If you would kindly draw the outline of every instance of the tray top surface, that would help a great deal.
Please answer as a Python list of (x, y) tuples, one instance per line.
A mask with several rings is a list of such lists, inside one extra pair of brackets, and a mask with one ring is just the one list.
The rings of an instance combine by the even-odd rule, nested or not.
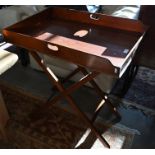
[(101, 57), (112, 58), (125, 58), (128, 53), (133, 46), (136, 42), (140, 35), (138, 33), (123, 31), (105, 27), (77, 23), (76, 22), (63, 20), (51, 19), (51, 21), (47, 21), (41, 24), (38, 20), (37, 22), (27, 26), (27, 28), (23, 28), (22, 26), (16, 29), (15, 27), (14, 31), (21, 33), (25, 35), (29, 35), (38, 39), (59, 45), (82, 51), (84, 51)]
[(38, 39), (59, 45), (82, 51), (102, 57), (114, 59), (118, 60), (117, 61), (116, 64), (121, 63), (121, 59), (125, 58), (128, 53), (133, 46), (136, 42), (140, 35), (137, 33), (129, 32), (118, 30), (116, 30), (109, 28), (97, 26), (85, 24), (80, 24), (75, 22), (58, 20), (54, 19), (51, 19), (51, 21), (47, 21), (42, 24), (38, 22), (32, 24), (30, 28), (23, 29), (21, 26), (21, 29), (17, 29), (18, 32), (27, 35), (29, 35)]

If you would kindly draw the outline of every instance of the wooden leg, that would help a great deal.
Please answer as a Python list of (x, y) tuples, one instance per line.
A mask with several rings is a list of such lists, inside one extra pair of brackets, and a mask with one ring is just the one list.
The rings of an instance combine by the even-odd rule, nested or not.
[[(42, 68), (45, 72), (49, 78), (49, 79), (52, 83), (53, 84), (55, 85), (61, 94), (63, 94), (63, 95), (68, 102), (71, 106), (88, 125), (92, 131), (101, 142), (104, 145), (109, 148), (110, 148), (110, 146), (106, 140), (102, 137), (93, 125), (92, 123), (87, 117), (79, 108), (76, 104), (72, 97), (68, 94), (64, 93), (67, 91), (65, 89), (58, 79), (55, 75), (50, 68), (46, 67), (46, 66), (43, 61), (42, 59), (41, 61), (41, 59), (36, 52), (30, 51), (31, 54), (37, 62)], [(57, 98), (54, 100), (51, 101), (55, 103), (57, 102), (55, 101), (61, 100)], [(95, 76), (96, 76), (96, 74), (98, 73), (94, 72)], [(76, 85), (78, 85), (77, 83)]]
[[(80, 72), (80, 68), (78, 66), (76, 69), (72, 71), (69, 75), (66, 75), (68, 76), (64, 78), (61, 82), (61, 83), (65, 83), (66, 82), (76, 74), (79, 72)], [(55, 85), (52, 89), (53, 90), (57, 89), (56, 88)]]
[[(88, 81), (86, 81), (90, 83), (96, 92), (102, 99), (102, 100), (97, 107), (95, 111), (95, 115), (93, 116), (92, 120), (95, 120), (95, 118), (98, 114), (102, 108), (104, 104), (100, 104), (103, 103), (103, 98), (104, 100), (109, 107), (111, 111), (115, 113), (118, 118), (120, 119), (121, 117), (118, 111), (117, 110), (109, 100), (107, 96), (106, 98), (107, 94), (102, 91), (93, 78), (92, 78)], [(86, 76), (90, 73), (84, 68), (80, 66), (78, 66), (77, 69), (76, 69), (65, 78), (63, 82), (65, 82), (71, 78), (73, 76), (79, 72), (81, 72)]]
[[(92, 120), (95, 120), (95, 118), (102, 108), (105, 102), (107, 105), (108, 105), (112, 112), (114, 112), (119, 119), (121, 118), (121, 117), (118, 111), (117, 110), (112, 104), (109, 100), (107, 96), (100, 88), (97, 84), (94, 79), (90, 80), (89, 82), (93, 87), (95, 91), (96, 89), (97, 94), (102, 98), (102, 100), (97, 107), (95, 111), (95, 115), (93, 116)], [(80, 66), (78, 66), (83, 74), (86, 75), (88, 74), (88, 71), (84, 68)]]
[[(50, 100), (46, 102), (46, 108), (51, 106), (60, 100), (64, 98), (66, 98), (64, 97), (70, 94), (82, 86), (91, 79), (97, 76), (99, 74), (95, 72), (91, 72), (93, 73), (90, 73), (81, 79), (80, 78), (79, 82), (75, 83), (71, 86), (65, 89), (63, 87), (63, 90), (59, 95), (55, 96)], [(43, 110), (45, 106), (43, 105), (44, 106), (40, 109)]]

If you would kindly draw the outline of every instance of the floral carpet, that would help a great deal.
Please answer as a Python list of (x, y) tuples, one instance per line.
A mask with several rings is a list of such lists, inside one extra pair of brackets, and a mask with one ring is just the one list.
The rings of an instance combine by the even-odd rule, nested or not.
[[(130, 87), (128, 91), (123, 98), (120, 98), (116, 95), (112, 96), (112, 98), (118, 102), (121, 102), (126, 105), (131, 106), (134, 108), (136, 108), (142, 111), (143, 113), (151, 115), (155, 115), (155, 70), (150, 69), (145, 67), (140, 67), (137, 74)], [(114, 90), (114, 93), (118, 91), (119, 88), (116, 87), (116, 90)], [(118, 84), (119, 87), (122, 84)], [(122, 82), (121, 80), (120, 82)]]
[[(85, 122), (84, 122), (78, 117), (72, 113), (69, 112), (64, 109), (55, 106), (47, 110), (46, 114), (42, 115), (41, 119), (35, 121), (30, 118), (31, 114), (39, 108), (44, 102), (31, 96), (22, 93), (22, 91), (11, 90), (11, 89), (1, 86), (1, 88), (4, 98), (6, 104), (10, 115), (10, 120), (7, 126), (7, 132), (9, 140), (9, 145), (13, 146), (13, 148), (25, 149), (32, 148), (43, 149), (47, 148), (54, 149), (79, 148), (85, 148), (83, 149), (94, 148), (105, 148), (95, 136), (90, 131), (88, 127)], [(127, 128), (120, 125), (107, 126), (102, 123), (104, 122), (98, 122), (97, 126), (103, 134), (102, 134), (108, 142), (112, 148), (130, 148), (134, 137), (135, 133), (132, 129)]]

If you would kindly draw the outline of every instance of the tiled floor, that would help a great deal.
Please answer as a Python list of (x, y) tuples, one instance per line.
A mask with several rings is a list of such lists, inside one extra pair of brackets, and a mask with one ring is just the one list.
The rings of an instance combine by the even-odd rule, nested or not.
[[(35, 71), (29, 67), (23, 67), (18, 62), (15, 66), (0, 77), (0, 82), (7, 82), (7, 83), (12, 85), (16, 85), (23, 88), (27, 91), (31, 91), (34, 95), (38, 95), (44, 98), (48, 98), (51, 93), (51, 86), (47, 78), (42, 72), (36, 71)], [(145, 115), (140, 111), (136, 109), (129, 108), (125, 108), (125, 107), (120, 105), (118, 109), (122, 117), (122, 121), (118, 122), (130, 128), (138, 130), (140, 133), (140, 135), (136, 135), (133, 142), (132, 147), (133, 148), (137, 148), (141, 149), (146, 148), (155, 148), (155, 133), (154, 135), (155, 127), (155, 116), (147, 116)], [(84, 88), (80, 88), (80, 90), (73, 93), (74, 98), (82, 109), (87, 112), (91, 112), (93, 110), (93, 106), (87, 106), (86, 102), (87, 104), (89, 101), (89, 104), (94, 103), (98, 101), (98, 98), (94, 92), (90, 89), (83, 87)], [(104, 111), (100, 112), (100, 116), (104, 116)], [(64, 105), (67, 103), (63, 103)]]

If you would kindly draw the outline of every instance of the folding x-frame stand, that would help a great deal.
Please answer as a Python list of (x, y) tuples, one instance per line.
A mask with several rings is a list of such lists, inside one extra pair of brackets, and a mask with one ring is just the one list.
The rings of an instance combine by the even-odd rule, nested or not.
[[(102, 91), (93, 79), (101, 73), (95, 71), (91, 72), (87, 72), (87, 71), (85, 68), (78, 66), (77, 67), (73, 72), (66, 77), (64, 81), (66, 81), (76, 74), (76, 73), (81, 72), (85, 75), (84, 76), (83, 78), (78, 81), (80, 82), (75, 83), (71, 86), (65, 89), (62, 84), (50, 68), (46, 66), (46, 65), (42, 59), (40, 57), (35, 51), (30, 51), (31, 54), (36, 61), (43, 70), (47, 75), (52, 84), (54, 84), (54, 85), (60, 93), (58, 96), (55, 96), (44, 105), (43, 104), (44, 108), (46, 108), (54, 104), (55, 104), (63, 98), (65, 98), (73, 109), (77, 112), (77, 113), (87, 124), (90, 128), (91, 130), (101, 142), (103, 145), (109, 148), (110, 148), (110, 145), (108, 143), (97, 130), (94, 126), (93, 124), (99, 112), (105, 103), (109, 106), (112, 112), (114, 112), (120, 119), (120, 116), (116, 109), (111, 103), (105, 93), (103, 92)], [(80, 110), (73, 99), (70, 94), (82, 86), (89, 81), (90, 83), (94, 88), (100, 97), (102, 97), (102, 101), (99, 103), (91, 120)]]

